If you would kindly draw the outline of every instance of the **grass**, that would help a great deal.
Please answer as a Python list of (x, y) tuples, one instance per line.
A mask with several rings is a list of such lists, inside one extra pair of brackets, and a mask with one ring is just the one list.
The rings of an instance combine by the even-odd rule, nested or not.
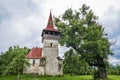
[(111, 80), (120, 80), (120, 75), (108, 75), (108, 79)]
[[(71, 76), (67, 75), (61, 76), (43, 76), (29, 75), (20, 75), (20, 79), (18, 80), (93, 80), (93, 79), (92, 75), (83, 75), (75, 76), (77, 75)], [(0, 76), (0, 80), (17, 80), (17, 75), (11, 75), (9, 76)], [(108, 75), (108, 80), (120, 80), (120, 76), (118, 75)]]

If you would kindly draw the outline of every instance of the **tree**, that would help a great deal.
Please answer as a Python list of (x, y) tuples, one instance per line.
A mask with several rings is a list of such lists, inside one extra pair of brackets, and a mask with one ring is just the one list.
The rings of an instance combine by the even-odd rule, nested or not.
[(27, 64), (28, 66), (28, 62), (25, 58), (25, 56), (28, 52), (29, 51), (31, 50), (25, 47), (24, 48), (20, 48), (19, 46), (12, 46), (14, 47), (10, 47), (8, 50), (8, 51), (5, 52), (0, 55), (0, 65), (1, 63), (0, 67), (1, 71), (0, 69), (0, 74), (6, 75), (7, 74), (15, 74), (22, 73), (23, 69)]
[(68, 73), (66, 74), (70, 73), (71, 77), (73, 74), (82, 75), (86, 75), (84, 74), (88, 75), (86, 74), (92, 74), (92, 68), (90, 68), (90, 67), (86, 62), (81, 56), (82, 55), (78, 54), (74, 51), (73, 50), (73, 49), (68, 50), (70, 51), (65, 52), (64, 56), (63, 65), (63, 69), (64, 73)]
[(67, 11), (66, 9), (65, 13), (61, 16), (53, 18), (55, 19), (55, 24), (61, 33), (61, 36), (59, 41), (61, 45), (64, 45), (68, 47), (72, 47), (77, 53), (81, 55), (90, 66), (93, 66), (97, 68), (94, 76), (95, 80), (97, 78), (105, 78), (107, 77), (106, 72), (106, 66), (108, 62), (107, 61), (108, 55), (112, 55), (112, 51), (110, 50), (110, 46), (111, 46), (106, 33), (104, 32), (104, 28), (97, 22), (98, 18), (98, 17), (94, 15), (94, 14), (90, 8), (84, 4), (78, 11), (73, 11), (70, 7)]
[(120, 64), (116, 64), (116, 65), (109, 64), (108, 69), (107, 67), (108, 71), (108, 74), (113, 75), (120, 75)]
[(69, 73), (70, 73), (71, 77), (73, 73), (73, 67), (74, 69), (73, 65), (74, 67), (74, 57), (73, 59), (74, 55), (73, 50), (71, 49), (65, 53), (64, 58), (63, 65), (64, 63), (64, 69), (63, 67), (64, 72)]

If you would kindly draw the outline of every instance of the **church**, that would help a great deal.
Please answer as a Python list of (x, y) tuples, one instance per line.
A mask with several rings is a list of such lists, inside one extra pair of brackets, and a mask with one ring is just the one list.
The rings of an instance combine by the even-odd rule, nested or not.
[(43, 48), (33, 47), (30, 52), (26, 55), (26, 59), (27, 58), (29, 63), (31, 64), (25, 68), (24, 73), (32, 74), (45, 75), (54, 75), (52, 76), (59, 75), (63, 75), (62, 64), (62, 60), (60, 56), (59, 58), (58, 50), (59, 52), (58, 44), (59, 44), (58, 40), (60, 36), (60, 32), (56, 29), (55, 28), (53, 24), (52, 18), (52, 14), (50, 11), (50, 13), (47, 26), (46, 28), (42, 30), (42, 35), (41, 33), (42, 38)]

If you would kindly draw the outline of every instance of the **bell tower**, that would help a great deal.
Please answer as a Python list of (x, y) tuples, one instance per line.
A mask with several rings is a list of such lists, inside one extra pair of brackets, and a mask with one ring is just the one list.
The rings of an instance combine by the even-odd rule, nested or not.
[(50, 12), (49, 18), (48, 21), (47, 26), (44, 30), (43, 28), (42, 34), (42, 38), (43, 48), (42, 57), (45, 57), (46, 58), (45, 73), (45, 74), (50, 75), (59, 75), (59, 74), (58, 71), (59, 73), (58, 61), (57, 56), (58, 58), (58, 43), (59, 45), (58, 40), (60, 36), (60, 32), (56, 29), (55, 28), (53, 24), (52, 17), (52, 13)]

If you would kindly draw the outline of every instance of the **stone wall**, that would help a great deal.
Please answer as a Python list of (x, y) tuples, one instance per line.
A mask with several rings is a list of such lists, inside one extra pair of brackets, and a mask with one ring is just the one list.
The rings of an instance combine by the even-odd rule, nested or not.
[[(26, 67), (26, 70), (25, 68), (23, 73), (34, 74), (44, 75), (44, 67), (42, 66), (40, 66), (40, 59), (28, 59), (28, 60), (30, 64), (30, 65)], [(35, 63), (33, 65), (33, 60), (35, 60)]]
[[(46, 61), (45, 70), (45, 74), (48, 75), (62, 75), (63, 73), (62, 72), (58, 70), (59, 62), (58, 58), (57, 60), (58, 54), (58, 40), (52, 39), (44, 39), (43, 44), (44, 44), (43, 46), (43, 50), (42, 54), (43, 52), (42, 56), (45, 57), (46, 57)], [(52, 42), (52, 47), (51, 45)]]

